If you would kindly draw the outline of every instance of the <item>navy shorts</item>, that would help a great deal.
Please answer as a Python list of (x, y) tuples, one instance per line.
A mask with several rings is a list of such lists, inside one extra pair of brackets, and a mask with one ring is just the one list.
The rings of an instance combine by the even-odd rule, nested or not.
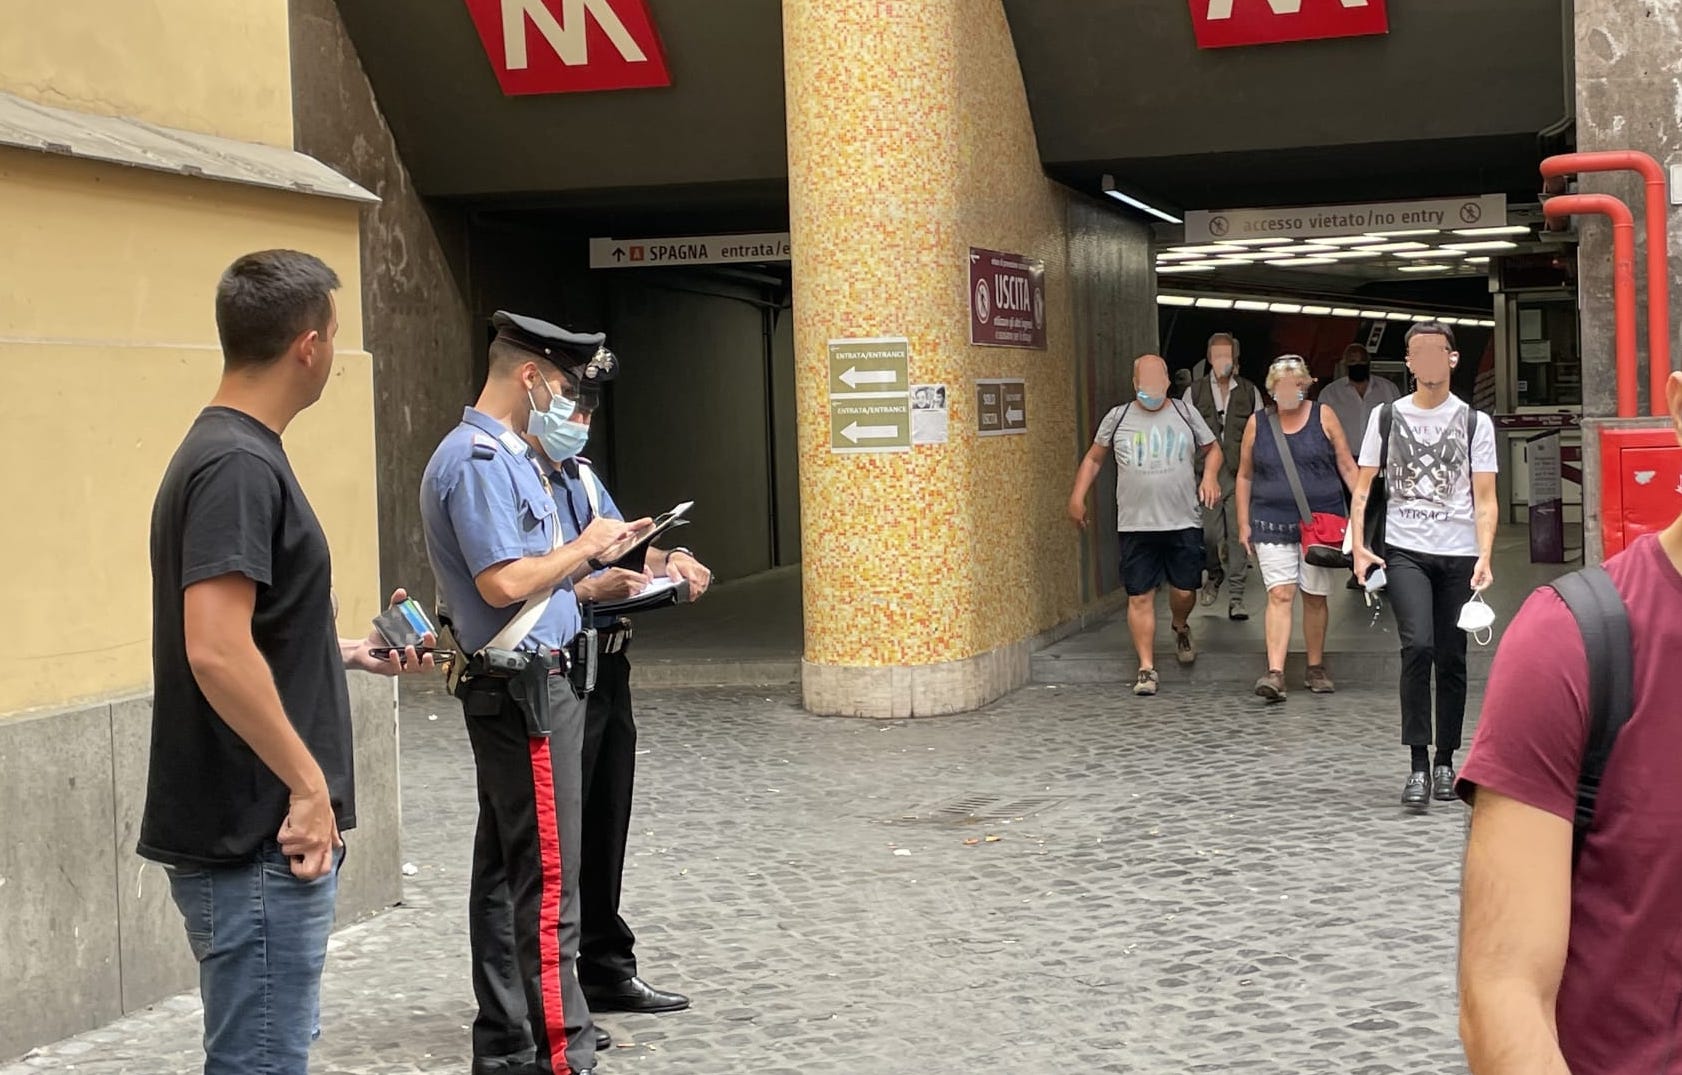
[(1173, 588), (1183, 591), (1197, 591), (1201, 586), (1206, 557), (1203, 531), (1200, 527), (1174, 531), (1122, 532), (1118, 534), (1120, 547), (1120, 572), (1125, 591), (1130, 596), (1147, 594), (1160, 587), (1165, 580)]

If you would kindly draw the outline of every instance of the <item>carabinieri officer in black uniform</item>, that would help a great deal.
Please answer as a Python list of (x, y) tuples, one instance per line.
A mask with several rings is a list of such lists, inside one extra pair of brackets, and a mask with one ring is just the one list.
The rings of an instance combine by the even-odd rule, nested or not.
[[(592, 1011), (655, 1013), (678, 1011), (690, 1006), (687, 996), (650, 987), (639, 975), (633, 948), (636, 938), (620, 914), (622, 878), (631, 815), (636, 757), (636, 729), (631, 702), (628, 651), (633, 632), (629, 618), (591, 619), (591, 603), (633, 597), (648, 585), (654, 572), (686, 583), (690, 602), (704, 595), (713, 575), (686, 549), (647, 549), (644, 573), (616, 567), (588, 568), (574, 583), (588, 626), (597, 629), (600, 659), (596, 683), (588, 701), (582, 760), (584, 816), (581, 874), (582, 933), (578, 957), (578, 976)], [(580, 397), (568, 443), (542, 447), (564, 535), (570, 540), (601, 520), (624, 518), (587, 459), (581, 456), (603, 384), (617, 374), (617, 363), (598, 358), (582, 371)]]
[(469, 907), (474, 987), (480, 1010), (473, 1029), (473, 1075), (592, 1075), (597, 1037), (576, 976), (582, 790), (580, 764), (588, 689), (595, 669), (594, 635), (583, 631), (570, 579), (592, 559), (608, 555), (651, 525), (600, 519), (567, 544), (536, 447), (563, 444), (560, 431), (577, 409), (579, 386), (574, 372), (600, 351), (604, 337), (571, 333), (543, 321), (498, 312), (484, 392), (435, 452), (424, 474), (420, 503), (430, 561), (462, 660), (453, 673), (475, 758), (479, 803)]

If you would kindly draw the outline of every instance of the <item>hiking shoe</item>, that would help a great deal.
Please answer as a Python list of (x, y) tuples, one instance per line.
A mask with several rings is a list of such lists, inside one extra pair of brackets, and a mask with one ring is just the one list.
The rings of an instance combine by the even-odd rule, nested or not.
[(1205, 607), (1213, 606), (1218, 598), (1220, 590), (1224, 580), (1219, 574), (1210, 573), (1201, 590), (1200, 595), (1201, 604)]
[(1234, 597), (1229, 603), (1228, 616), (1230, 621), (1248, 621), (1249, 615), (1242, 599)]
[(1196, 660), (1197, 654), (1191, 636), (1189, 624), (1171, 628), (1175, 637), (1175, 653), (1177, 661), (1182, 665), (1190, 665)]
[(1319, 694), (1335, 693), (1335, 684), (1325, 669), (1324, 665), (1310, 665), (1307, 670), (1305, 685), (1311, 692)]
[(1256, 695), (1265, 699), (1270, 703), (1278, 703), (1286, 701), (1286, 690), (1284, 674), (1282, 670), (1272, 670), (1258, 679), (1255, 686)]
[(1157, 694), (1159, 679), (1157, 672), (1152, 668), (1140, 668), (1133, 689), (1133, 694), (1137, 696), (1153, 696)]

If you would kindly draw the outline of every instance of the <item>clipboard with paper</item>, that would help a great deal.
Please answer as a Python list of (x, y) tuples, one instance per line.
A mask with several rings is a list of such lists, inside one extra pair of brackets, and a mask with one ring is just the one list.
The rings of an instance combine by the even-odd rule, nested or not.
[[(595, 603), (590, 607), (596, 616), (620, 616), (687, 602), (689, 595), (688, 582), (663, 576), (655, 579), (638, 594), (617, 600)], [(689, 523), (685, 516), (694, 503), (687, 500), (656, 518), (651, 527), (624, 551), (610, 550), (599, 562), (606, 568), (619, 568), (640, 572), (645, 571), (647, 550), (658, 537)]]
[(688, 520), (684, 516), (693, 505), (693, 501), (686, 501), (657, 517), (650, 528), (622, 551), (616, 548), (609, 550), (596, 562), (603, 568), (620, 568), (640, 572), (645, 570), (647, 550), (654, 541), (667, 532), (688, 524)]

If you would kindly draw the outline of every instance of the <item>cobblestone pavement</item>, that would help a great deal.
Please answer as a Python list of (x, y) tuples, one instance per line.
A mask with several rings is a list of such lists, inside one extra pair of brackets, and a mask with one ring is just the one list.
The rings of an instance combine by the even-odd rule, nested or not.
[[(1454, 1033), (1453, 952), (1462, 807), (1438, 803), (1427, 817), (1404, 816), (1396, 802), (1405, 768), (1392, 687), (1355, 690), (1266, 709), (1229, 690), (1177, 687), (1150, 701), (1096, 686), (1028, 689), (976, 715), (893, 723), (811, 718), (788, 696), (731, 690), (643, 692), (641, 777), (626, 900), (646, 978), (694, 995), (694, 1010), (660, 1017), (610, 1016), (604, 1021), (621, 1044), (602, 1060), (603, 1073), (965, 1073), (990, 1068), (1087, 1072), (1463, 1073)], [(335, 936), (324, 988), (323, 1037), (313, 1057), (317, 1075), (466, 1075), (471, 1002), (463, 911), (472, 817), (472, 764), (459, 716), (445, 697), (423, 695), (406, 701), (402, 719), (406, 858), (418, 865), (402, 906)], [(182, 1075), (195, 1071), (199, 1010), (190, 994), (0, 1068), (0, 1074)], [(931, 806), (964, 795), (1007, 802), (1005, 819), (968, 824), (931, 819)]]

